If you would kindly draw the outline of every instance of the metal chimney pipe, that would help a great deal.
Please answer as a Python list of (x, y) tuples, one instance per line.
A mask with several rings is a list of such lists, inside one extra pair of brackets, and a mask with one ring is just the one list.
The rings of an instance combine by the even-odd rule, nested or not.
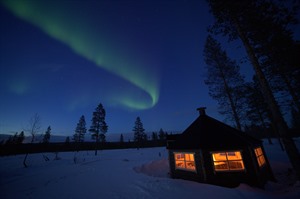
[(199, 114), (202, 115), (206, 115), (205, 109), (207, 108), (205, 107), (201, 107), (197, 108), (197, 111), (199, 111)]

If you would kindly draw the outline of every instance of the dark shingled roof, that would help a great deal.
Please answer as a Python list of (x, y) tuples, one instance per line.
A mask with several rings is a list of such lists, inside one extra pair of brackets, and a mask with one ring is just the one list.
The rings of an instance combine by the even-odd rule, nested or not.
[(235, 149), (242, 148), (246, 146), (253, 146), (260, 145), (261, 141), (250, 136), (215, 119), (210, 117), (205, 114), (201, 114), (182, 134), (167, 136), (168, 144), (168, 149), (208, 149), (212, 150), (229, 149)]

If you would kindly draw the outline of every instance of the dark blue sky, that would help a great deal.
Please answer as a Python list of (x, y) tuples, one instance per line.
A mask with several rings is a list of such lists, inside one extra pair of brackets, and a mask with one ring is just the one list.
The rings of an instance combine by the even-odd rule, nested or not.
[[(161, 128), (167, 131), (182, 131), (197, 117), (196, 107), (206, 106), (208, 115), (223, 120), (218, 113), (216, 102), (209, 97), (207, 87), (204, 83), (205, 75), (203, 53), (204, 44), (207, 34), (206, 29), (213, 21), (205, 1), (94, 1), (1, 1), (0, 8), (0, 25), (1, 29), (0, 42), (0, 133), (10, 133), (19, 132), (28, 125), (29, 119), (36, 113), (40, 115), (43, 129), (42, 134), (50, 124), (53, 134), (72, 135), (81, 115), (85, 116), (88, 129), (90, 125), (92, 113), (98, 104), (102, 103), (107, 112), (106, 121), (109, 127), (108, 133), (123, 133), (132, 131), (136, 117), (140, 116), (146, 131), (157, 131)], [(242, 68), (242, 71), (252, 71), (247, 68)], [(233, 44), (230, 48), (236, 48)]]

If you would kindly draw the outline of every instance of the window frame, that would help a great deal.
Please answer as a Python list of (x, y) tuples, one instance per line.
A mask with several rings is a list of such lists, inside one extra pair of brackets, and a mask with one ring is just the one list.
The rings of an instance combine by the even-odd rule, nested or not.
[[(195, 152), (178, 151), (174, 151), (173, 153), (174, 161), (175, 170), (182, 170), (186, 171), (193, 172), (197, 173), (197, 170), (195, 158)], [(194, 164), (194, 169), (192, 169), (186, 168), (186, 163), (189, 162), (193, 162)], [(184, 167), (178, 167), (176, 163), (176, 160), (179, 161), (183, 161), (184, 165)], [(187, 160), (186, 159), (186, 154), (193, 155), (193, 161)], [(177, 160), (176, 157), (176, 155), (180, 155), (178, 154), (183, 155), (183, 160)]]
[[(266, 164), (266, 159), (261, 146), (254, 148), (254, 151), (256, 158), (257, 163), (259, 167), (260, 168), (264, 167)], [(258, 154), (258, 149), (260, 149), (261, 154)], [(263, 159), (263, 163), (261, 163), (261, 158)]]
[[(212, 163), (213, 169), (215, 173), (224, 172), (246, 172), (246, 169), (243, 156), (242, 154), (242, 150), (227, 150), (225, 151), (212, 151), (210, 152), (211, 156)], [(231, 169), (230, 167), (230, 163), (239, 161), (238, 162), (242, 161), (243, 168), (241, 169)], [(237, 159), (231, 160), (228, 158), (228, 153), (239, 152), (240, 154), (241, 159)], [(228, 168), (226, 169), (216, 169), (216, 167), (215, 162), (219, 162), (225, 162)], [(225, 154), (225, 160), (217, 160), (215, 161), (214, 158), (213, 154), (218, 154), (221, 153)]]

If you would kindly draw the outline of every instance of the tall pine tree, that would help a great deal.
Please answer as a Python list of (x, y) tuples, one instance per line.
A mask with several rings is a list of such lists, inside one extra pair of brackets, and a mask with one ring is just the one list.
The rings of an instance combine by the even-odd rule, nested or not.
[(243, 99), (244, 89), (244, 77), (240, 74), (239, 67), (235, 61), (231, 60), (227, 55), (225, 51), (221, 49), (220, 43), (210, 36), (208, 36), (206, 42), (204, 50), (204, 54), (205, 60), (207, 67), (207, 78), (205, 82), (209, 87), (209, 93), (211, 97), (217, 100), (220, 108), (220, 113), (227, 116), (235, 122), (237, 129), (241, 130), (241, 120), (243, 112), (244, 98)]
[(106, 135), (105, 135), (108, 129), (108, 127), (105, 121), (106, 112), (102, 104), (100, 103), (96, 108), (94, 112), (93, 113), (92, 122), (91, 126), (89, 130), (92, 134), (92, 139), (95, 139), (96, 144), (95, 145), (95, 155), (97, 155), (97, 152), (98, 144), (101, 140), (101, 142), (106, 142)]
[[(267, 104), (273, 120), (281, 137), (290, 161), (296, 173), (298, 180), (300, 180), (300, 159), (298, 150), (293, 140), (290, 136), (288, 131), (288, 127), (273, 94), (268, 81), (263, 71), (259, 51), (264, 48), (265, 44), (272, 40), (268, 35), (273, 35), (271, 32), (275, 30), (270, 26), (281, 26), (287, 28), (286, 23), (292, 17), (283, 12), (276, 14), (277, 18), (273, 18), (274, 14), (273, 12), (269, 12), (276, 1), (252, 0), (235, 1), (229, 0), (207, 0), (209, 4), (212, 13), (216, 20), (214, 25), (211, 29), (212, 32), (217, 33), (221, 33), (226, 36), (231, 40), (239, 38), (245, 48), (246, 52), (255, 72), (256, 78), (257, 78), (265, 100)], [(261, 37), (265, 37), (265, 39), (257, 39)], [(270, 50), (269, 48), (269, 53), (265, 55), (271, 54)], [(287, 20), (278, 20), (283, 18)], [(276, 20), (268, 20), (271, 18)], [(280, 21), (280, 25), (276, 23)]]

